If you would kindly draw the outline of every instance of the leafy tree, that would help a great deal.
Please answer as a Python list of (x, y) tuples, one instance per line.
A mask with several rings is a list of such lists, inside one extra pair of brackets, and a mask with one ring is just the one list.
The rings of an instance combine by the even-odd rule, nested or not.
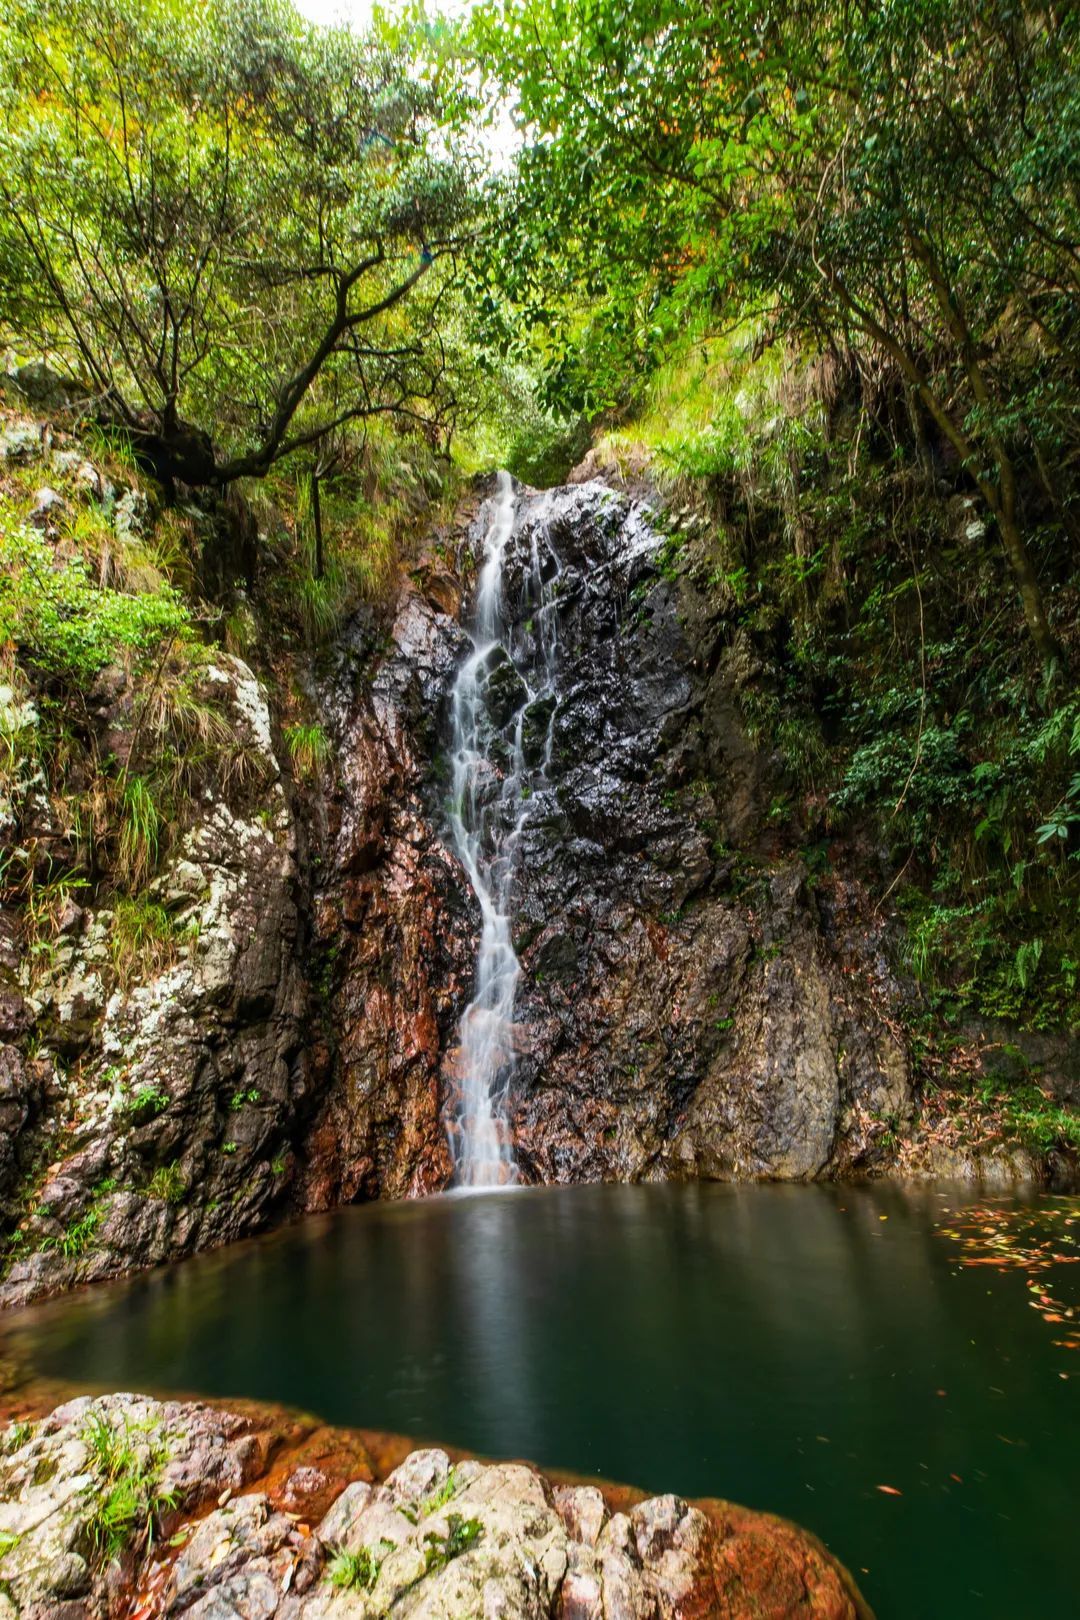
[(204, 486), (262, 474), (290, 452), (317, 446), (346, 422), (388, 415), (437, 422), (454, 408), (455, 381), (441, 333), (457, 256), (468, 240), (477, 207), (476, 172), (453, 137), (462, 105), (456, 91), (424, 81), (401, 44), (305, 26), (291, 7), (273, 0), (11, 0), (0, 23), (0, 192), (7, 221), (0, 229), (0, 258), (7, 273), (0, 319), (78, 373), (164, 477)]
[[(535, 324), (547, 331), (567, 265), (630, 365), (648, 363), (692, 310), (761, 317), (770, 335), (856, 352), (897, 378), (907, 398), (916, 437), (972, 481), (1001, 540), (1034, 645), (1047, 666), (1061, 656), (1039, 583), (1024, 487), (1036, 488), (1052, 504), (1060, 532), (1075, 541), (1074, 493), (1064, 472), (1080, 450), (1075, 410), (1080, 256), (1080, 75), (1076, 74), (1079, 18), (1074, 7), (996, 0), (791, 0), (769, 8), (743, 0), (488, 0), (474, 24), (474, 47), (515, 91), (529, 135), (503, 283)], [(553, 387), (582, 387), (573, 362), (581, 318), (562, 306), (561, 340), (549, 348)]]

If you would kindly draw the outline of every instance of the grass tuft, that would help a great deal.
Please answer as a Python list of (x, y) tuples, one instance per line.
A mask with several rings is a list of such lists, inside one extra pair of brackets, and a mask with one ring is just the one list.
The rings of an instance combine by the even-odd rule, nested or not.
[(354, 1553), (339, 1551), (330, 1561), (325, 1578), (331, 1584), (343, 1589), (370, 1592), (374, 1588), (383, 1562), (388, 1552), (393, 1550), (394, 1543), (383, 1540), (374, 1548), (364, 1546)]
[(106, 1489), (88, 1524), (90, 1539), (100, 1560), (107, 1563), (119, 1557), (134, 1540), (137, 1548), (145, 1552), (152, 1546), (163, 1514), (177, 1505), (178, 1492), (161, 1490), (161, 1479), (172, 1453), (167, 1440), (152, 1423), (132, 1423), (124, 1416), (115, 1424), (101, 1412), (93, 1412), (87, 1417), (80, 1434), (92, 1468)]
[(296, 775), (302, 778), (312, 778), (318, 776), (330, 753), (329, 742), (323, 727), (317, 723), (293, 725), (285, 728), (283, 734), (287, 750)]

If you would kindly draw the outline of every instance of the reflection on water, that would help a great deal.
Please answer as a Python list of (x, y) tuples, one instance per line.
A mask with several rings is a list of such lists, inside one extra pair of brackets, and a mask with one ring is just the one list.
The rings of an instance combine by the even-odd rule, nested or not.
[(1074, 1612), (1072, 1459), (1080, 1441), (1080, 1417), (1069, 1357), (1028, 1303), (1023, 1276), (964, 1267), (934, 1222), (951, 1219), (964, 1196), (886, 1188), (696, 1187), (542, 1189), (352, 1209), (237, 1249), (13, 1318), (12, 1349), (40, 1373), (96, 1386), (251, 1395), (304, 1406), (335, 1422), (395, 1430), (690, 1495), (716, 1494), (786, 1514), (816, 1530), (855, 1572), (882, 1620), (1016, 1620)]

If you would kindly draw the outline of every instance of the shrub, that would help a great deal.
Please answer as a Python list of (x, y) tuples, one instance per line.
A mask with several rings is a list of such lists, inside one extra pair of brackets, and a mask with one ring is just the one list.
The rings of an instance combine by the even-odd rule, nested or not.
[(431, 1531), (424, 1538), (425, 1569), (430, 1572), (438, 1570), (467, 1551), (484, 1534), (480, 1521), (474, 1518), (467, 1519), (456, 1513), (451, 1513), (447, 1519), (447, 1534), (443, 1537)]
[(84, 1215), (67, 1227), (58, 1238), (48, 1238), (40, 1245), (43, 1251), (56, 1250), (66, 1259), (75, 1259), (80, 1257), (90, 1246), (102, 1218), (102, 1212), (98, 1206), (94, 1205)]
[(140, 1085), (123, 1106), (123, 1110), (135, 1124), (146, 1123), (159, 1115), (168, 1105), (170, 1100), (167, 1094), (151, 1084)]
[(370, 1592), (375, 1586), (382, 1563), (387, 1553), (393, 1550), (393, 1543), (385, 1540), (380, 1542), (376, 1548), (362, 1547), (355, 1553), (340, 1551), (331, 1559), (325, 1578), (332, 1584), (343, 1589), (357, 1589)]
[(187, 1190), (187, 1183), (180, 1162), (174, 1162), (166, 1166), (161, 1166), (156, 1169), (147, 1186), (149, 1196), (176, 1206), (182, 1202)]
[(100, 587), (92, 579), (84, 560), (75, 556), (59, 567), (45, 538), (20, 523), (0, 522), (0, 642), (10, 642), (28, 664), (46, 676), (85, 686), (106, 665), (128, 655), (145, 668), (165, 639), (186, 633), (189, 620), (180, 598), (168, 585), (153, 594), (130, 595)]
[(524, 482), (539, 488), (549, 488), (564, 482), (569, 473), (588, 451), (591, 441), (591, 429), (583, 417), (562, 418), (552, 414), (533, 411), (513, 435), (506, 454), (507, 469)]
[(133, 775), (124, 780), (120, 795), (119, 868), (131, 883), (137, 885), (150, 875), (157, 863), (161, 820), (149, 783), (143, 776)]

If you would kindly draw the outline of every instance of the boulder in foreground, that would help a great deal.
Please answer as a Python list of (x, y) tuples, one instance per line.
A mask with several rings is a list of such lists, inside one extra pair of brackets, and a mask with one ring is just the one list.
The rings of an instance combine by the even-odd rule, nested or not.
[(868, 1620), (869, 1614), (847, 1574), (814, 1539), (785, 1522), (718, 1502), (689, 1503), (671, 1494), (620, 1506), (594, 1485), (557, 1484), (525, 1464), (451, 1460), (442, 1450), (413, 1450), (379, 1482), (357, 1437), (290, 1424), (267, 1428), (263, 1419), (204, 1405), (116, 1395), (72, 1400), (36, 1423), (13, 1424), (0, 1437), (0, 1620), (154, 1620), (182, 1616), (187, 1620), (416, 1620), (747, 1620)]

